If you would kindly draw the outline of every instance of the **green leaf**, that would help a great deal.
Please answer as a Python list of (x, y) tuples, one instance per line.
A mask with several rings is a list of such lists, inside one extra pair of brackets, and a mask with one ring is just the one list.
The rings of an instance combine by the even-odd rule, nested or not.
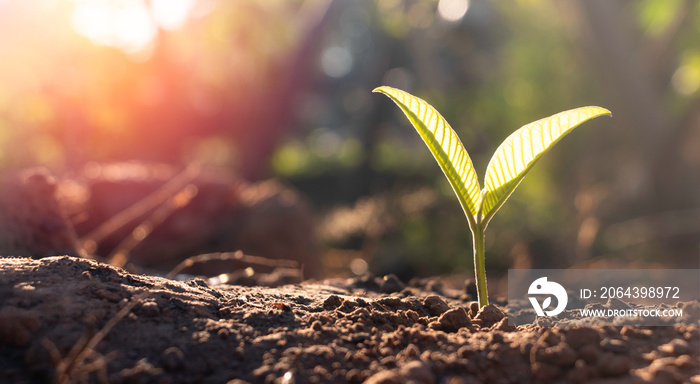
[(383, 93), (393, 100), (402, 110), (418, 132), (439, 164), (454, 190), (473, 230), (476, 223), (476, 218), (481, 196), (479, 183), (471, 160), (467, 152), (464, 148), (458, 136), (441, 115), (433, 107), (423, 100), (403, 91), (389, 87), (383, 86), (372, 91)]
[(611, 115), (610, 111), (599, 107), (589, 106), (562, 112), (526, 125), (522, 127), (509, 136), (498, 148), (488, 164), (485, 179), (485, 183), (481, 222), (484, 227), (512, 193), (535, 163), (543, 154), (563, 137), (576, 127), (588, 120), (603, 115)]

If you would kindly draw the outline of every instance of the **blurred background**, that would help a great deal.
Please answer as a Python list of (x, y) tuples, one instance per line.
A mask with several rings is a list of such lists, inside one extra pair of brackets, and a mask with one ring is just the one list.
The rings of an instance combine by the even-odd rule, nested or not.
[(700, 260), (700, 4), (694, 0), (585, 1), (523, 0), (507, 2), (480, 0), (41, 0), (0, 0), (0, 169), (9, 172), (40, 165), (61, 176), (88, 165), (134, 160), (182, 167), (193, 162), (225, 171), (249, 183), (272, 178), (296, 190), (314, 215), (315, 232), (299, 234), (318, 239), (320, 263), (326, 274), (394, 273), (403, 278), (450, 273), (472, 274), (471, 235), (458, 202), (430, 153), (403, 115), (387, 98), (370, 92), (379, 85), (392, 85), (422, 97), (436, 107), (459, 134), (481, 176), (494, 149), (514, 130), (531, 121), (579, 106), (598, 105), (610, 109), (615, 117), (596, 119), (570, 135), (541, 160), (494, 219), (487, 232), (487, 272), (497, 274), (509, 268), (555, 268), (653, 264), (698, 269)]

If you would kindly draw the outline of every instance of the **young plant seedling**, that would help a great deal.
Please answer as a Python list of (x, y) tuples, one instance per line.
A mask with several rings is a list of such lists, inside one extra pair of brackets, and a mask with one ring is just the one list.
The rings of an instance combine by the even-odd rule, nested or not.
[(489, 222), (519, 184), (538, 159), (563, 137), (576, 127), (588, 120), (603, 115), (612, 115), (610, 111), (603, 108), (592, 106), (578, 108), (562, 112), (526, 125), (511, 134), (496, 150), (487, 167), (483, 189), (481, 189), (472, 161), (457, 135), (437, 110), (423, 100), (403, 91), (382, 85), (373, 91), (385, 94), (399, 106), (416, 129), (430, 150), (445, 174), (457, 196), (467, 218), (473, 237), (474, 264), (479, 307), (488, 306), (488, 299), (485, 269), (484, 234)]

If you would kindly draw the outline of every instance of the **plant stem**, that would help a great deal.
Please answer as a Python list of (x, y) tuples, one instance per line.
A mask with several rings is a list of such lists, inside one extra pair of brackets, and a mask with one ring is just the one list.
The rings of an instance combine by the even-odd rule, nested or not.
[(478, 301), (480, 308), (489, 304), (488, 299), (487, 285), (485, 269), (485, 242), (484, 227), (478, 222), (473, 232), (474, 260), (475, 273)]

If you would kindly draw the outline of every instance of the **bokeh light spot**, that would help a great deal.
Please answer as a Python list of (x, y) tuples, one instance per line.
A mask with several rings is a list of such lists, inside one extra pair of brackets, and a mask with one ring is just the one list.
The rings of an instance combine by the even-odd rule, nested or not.
[(360, 276), (363, 275), (368, 272), (369, 268), (368, 263), (364, 260), (360, 258), (354, 258), (350, 263), (349, 267), (353, 274)]
[(470, 0), (440, 0), (437, 10), (440, 18), (448, 22), (453, 23), (460, 22), (458, 21), (462, 20), (469, 8), (470, 4)]
[(342, 143), (341, 139), (338, 134), (330, 130), (321, 128), (314, 131), (309, 138), (313, 151), (321, 158), (327, 159), (338, 153)]
[(324, 50), (321, 56), (321, 68), (325, 74), (331, 77), (338, 78), (345, 76), (351, 71), (353, 64), (353, 59), (351, 54), (347, 48), (336, 46), (331, 46)]
[(275, 172), (281, 175), (292, 175), (296, 173), (305, 166), (308, 160), (303, 145), (297, 141), (292, 141), (287, 143), (274, 154), (271, 163)]
[(700, 61), (699, 59), (697, 65), (689, 64), (682, 65), (675, 71), (671, 81), (675, 91), (683, 95), (689, 96), (700, 90)]

